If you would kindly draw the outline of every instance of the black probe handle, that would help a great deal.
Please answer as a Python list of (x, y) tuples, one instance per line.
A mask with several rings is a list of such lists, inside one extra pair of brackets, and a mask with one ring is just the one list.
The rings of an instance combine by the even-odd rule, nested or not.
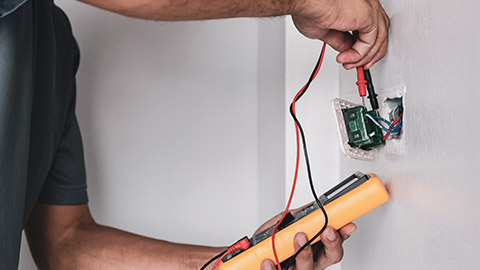
[(373, 84), (373, 81), (369, 70), (365, 69), (364, 72), (364, 76), (367, 83), (368, 98), (370, 101), (371, 106), (373, 110), (377, 110), (379, 109), (379, 105), (377, 97), (378, 96), (375, 92)]

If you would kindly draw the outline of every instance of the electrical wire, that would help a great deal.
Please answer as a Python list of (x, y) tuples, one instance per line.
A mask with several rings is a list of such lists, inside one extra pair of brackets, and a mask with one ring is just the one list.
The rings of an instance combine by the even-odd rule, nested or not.
[[(378, 126), (384, 131), (388, 133), (396, 133), (400, 132), (401, 120), (400, 121), (397, 126), (393, 126), (391, 123), (384, 119), (380, 117), (375, 118), (368, 114), (365, 114), (365, 116), (371, 120), (374, 124)], [(391, 129), (391, 130), (386, 128), (378, 122), (378, 120), (379, 120), (388, 124)], [(379, 119), (377, 120), (376, 118), (377, 118)]]
[[(394, 126), (396, 126), (401, 120), (403, 123), (403, 114), (399, 114), (401, 115), (391, 124)], [(389, 132), (381, 139), (385, 140), (389, 137), (391, 133)], [(391, 129), (392, 128), (388, 129), (391, 130)]]
[(215, 270), (222, 260), (226, 255), (231, 254), (238, 250), (244, 250), (248, 249), (251, 245), (249, 238), (245, 236), (234, 244), (229, 247), (224, 251), (213, 258), (202, 267), (201, 269), (205, 269), (208, 265), (216, 259), (217, 259), (212, 269), (213, 270)]
[(400, 130), (400, 124), (399, 126), (395, 126), (387, 120), (379, 116), (375, 116), (374, 118), (378, 121), (380, 121), (388, 125), (389, 127), (390, 128), (394, 130)]
[[(302, 139), (305, 159), (310, 187), (312, 194), (317, 204), (321, 210), (324, 215), (325, 220), (324, 224), (318, 233), (314, 236), (295, 253), (290, 259), (287, 264), (286, 269), (293, 265), (297, 256), (307, 247), (321, 235), (326, 228), (328, 224), (328, 216), (320, 200), (316, 193), (313, 181), (308, 154), (306, 140), (304, 134), (303, 129), (299, 121), (296, 116), (295, 109), (295, 104), (292, 104), (290, 112), (292, 117), (295, 121), (299, 128)], [(325, 48), (323, 46), (322, 51), (322, 58)], [(308, 83), (309, 86), (314, 77)], [(307, 90), (306, 88), (304, 92)]]
[(220, 263), (221, 261), (225, 256), (229, 254), (228, 250), (227, 252), (226, 250), (218, 259), (215, 263), (212, 269), (213, 270), (215, 270)]
[[(272, 233), (272, 247), (277, 266), (279, 270), (282, 270), (275, 247), (275, 235), (278, 228), (284, 219), (290, 208), (296, 186), (298, 176), (300, 155), (300, 137), (301, 137), (309, 181), (312, 194), (317, 204), (323, 213), (325, 218), (324, 224), (320, 231), (296, 252), (287, 265), (287, 270), (299, 253), (312, 243), (326, 228), (328, 223), (328, 216), (323, 206), (316, 193), (311, 172), (305, 136), (302, 126), (296, 116), (295, 104), (305, 93), (308, 89), (311, 83), (315, 78), (317, 76), (323, 61), (326, 47), (324, 42), (320, 56), (314, 69), (308, 81), (296, 95), (293, 100), (290, 106), (290, 113), (294, 121), (296, 133), (296, 146), (297, 150), (295, 171), (294, 175), (294, 179), (288, 202), (281, 218), (277, 223)], [(200, 270), (203, 270), (214, 261), (217, 260), (213, 268), (211, 269), (215, 269), (223, 258), (230, 252), (227, 250), (217, 255), (205, 264)]]
[[(224, 250), (226, 251), (223, 251), (211, 259), (203, 265), (200, 269), (201, 270), (205, 270), (208, 265), (209, 265), (213, 262), (218, 259), (220, 260), (224, 258), (222, 256), (227, 254), (228, 250)], [(213, 268), (211, 269), (216, 269), (214, 268)], [(221, 257), (223, 258), (220, 258)]]
[[(300, 152), (299, 137), (301, 136), (303, 148), (309, 181), (312, 194), (317, 204), (322, 211), (325, 217), (325, 223), (320, 232), (307, 242), (292, 258), (294, 260), (300, 252), (304, 249), (320, 235), (325, 229), (328, 223), (328, 217), (326, 212), (316, 193), (313, 182), (307, 148), (305, 136), (302, 126), (296, 116), (295, 105), (298, 100), (303, 96), (308, 89), (311, 83), (317, 75), (323, 62), (326, 46), (324, 42), (319, 59), (309, 79), (302, 89), (297, 94), (291, 104), (290, 109), (290, 113), (294, 121), (296, 133), (297, 149), (296, 168), (295, 170), (294, 181), (291, 194), (285, 210), (280, 220), (275, 227), (272, 233), (272, 247), (276, 263), (279, 270), (282, 270), (275, 247), (275, 234), (278, 227), (282, 222), (287, 212), (288, 212), (295, 188), (298, 172), (299, 158)], [(291, 262), (291, 260), (287, 265), (287, 270)]]

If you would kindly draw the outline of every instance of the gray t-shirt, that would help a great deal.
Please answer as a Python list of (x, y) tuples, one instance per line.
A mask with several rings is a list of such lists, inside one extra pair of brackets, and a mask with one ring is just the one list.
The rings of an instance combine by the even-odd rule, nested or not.
[(75, 113), (75, 75), (79, 61), (79, 52), (66, 15), (49, 0), (0, 0), (0, 231), (0, 270), (17, 269), (22, 230), (28, 220), (33, 207), (37, 203), (64, 205), (84, 204), (88, 202), (86, 190), (86, 178), (81, 137)]

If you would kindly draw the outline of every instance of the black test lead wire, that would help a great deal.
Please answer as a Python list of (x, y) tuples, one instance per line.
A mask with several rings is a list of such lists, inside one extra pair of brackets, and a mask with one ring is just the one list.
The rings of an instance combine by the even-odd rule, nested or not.
[(374, 89), (373, 82), (371, 75), (370, 70), (366, 69), (364, 69), (364, 77), (367, 82), (368, 99), (369, 99), (372, 109), (372, 110), (376, 110), (375, 111), (379, 109), (379, 105), (377, 97), (378, 96), (375, 91)]
[[(328, 216), (325, 210), (323, 205), (319, 199), (316, 192), (313, 182), (310, 163), (307, 148), (305, 136), (303, 129), (293, 109), (293, 105), (303, 96), (308, 89), (313, 80), (316, 76), (322, 63), (326, 47), (326, 45), (324, 42), (321, 52), (320, 56), (314, 69), (308, 81), (303, 90), (293, 102), (290, 106), (290, 113), (293, 119), (297, 125), (299, 129), (302, 141), (303, 148), (311, 192), (317, 204), (321, 210), (324, 215), (325, 221), (323, 226), (319, 232), (313, 237), (294, 254), (290, 259), (287, 264), (286, 270), (294, 263), (297, 256), (302, 251), (320, 236), (326, 228), (328, 223)], [(202, 266), (201, 270), (204, 270), (210, 264), (214, 261), (221, 257), (225, 252), (224, 251), (213, 258)]]
[[(299, 254), (301, 252), (321, 235), (326, 228), (328, 224), (328, 216), (324, 208), (324, 207), (316, 193), (313, 181), (307, 147), (305, 136), (303, 129), (299, 121), (296, 116), (296, 113), (292, 109), (293, 101), (290, 107), (290, 113), (292, 117), (296, 123), (299, 129), (301, 136), (305, 159), (309, 181), (311, 191), (314, 198), (317, 204), (323, 213), (325, 220), (324, 224), (320, 231), (313, 237), (294, 254), (289, 260), (285, 269), (287, 269), (295, 263), (295, 259)], [(305, 93), (308, 89), (316, 74), (320, 66), (324, 56), (326, 45), (324, 42), (322, 49), (319, 59), (304, 89), (298, 97), (294, 102), (298, 101)]]

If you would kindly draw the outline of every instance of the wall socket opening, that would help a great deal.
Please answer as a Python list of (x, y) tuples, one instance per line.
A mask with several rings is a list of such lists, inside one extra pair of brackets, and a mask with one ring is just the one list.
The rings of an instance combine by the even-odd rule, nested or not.
[(405, 97), (406, 93), (406, 87), (403, 85), (382, 89), (379, 93), (379, 97), (380, 105), (379, 111), (380, 115), (390, 122), (394, 122), (400, 115), (402, 112), (402, 126), (401, 131), (397, 134), (391, 133), (391, 135), (387, 138), (385, 148), (386, 153), (391, 153), (395, 154), (402, 155), (406, 154), (406, 132), (409, 132), (408, 127), (406, 121), (406, 116), (405, 111), (407, 106)]
[[(390, 122), (393, 122), (400, 117), (403, 113), (404, 108), (403, 105), (403, 98), (404, 97), (400, 96), (399, 97), (387, 98), (384, 102), (386, 108), (388, 112), (388, 116), (387, 117)], [(398, 139), (396, 140), (401, 139), (403, 131), (403, 127), (399, 133), (390, 134), (392, 135), (389, 138), (393, 140)]]

